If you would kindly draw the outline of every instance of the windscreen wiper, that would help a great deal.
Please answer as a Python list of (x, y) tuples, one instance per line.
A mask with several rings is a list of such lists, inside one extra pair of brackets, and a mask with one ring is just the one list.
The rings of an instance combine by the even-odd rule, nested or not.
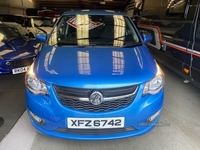
[(85, 47), (96, 46), (96, 44), (83, 45), (79, 45), (76, 43), (57, 43), (52, 45), (53, 46), (59, 46), (57, 47), (62, 46), (75, 47), (80, 47), (84, 48)]
[(124, 39), (119, 39), (121, 38), (130, 36), (132, 35), (124, 35), (126, 36), (122, 36), (114, 38), (110, 38), (109, 40), (105, 41), (106, 43), (109, 42), (116, 40), (120, 41), (124, 41)]
[[(114, 38), (113, 40), (119, 40), (121, 38), (131, 36), (130, 34), (128, 35), (126, 35)], [(121, 40), (119, 41), (123, 41), (125, 40)]]
[(101, 39), (98, 37), (90, 37), (86, 38), (79, 38), (75, 40), (82, 40), (89, 39), (87, 40), (94, 39)]

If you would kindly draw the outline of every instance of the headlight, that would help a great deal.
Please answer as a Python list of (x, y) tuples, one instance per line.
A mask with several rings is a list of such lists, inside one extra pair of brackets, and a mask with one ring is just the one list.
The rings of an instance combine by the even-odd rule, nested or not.
[(157, 94), (164, 86), (165, 81), (164, 77), (164, 73), (163, 72), (159, 66), (160, 65), (156, 64), (157, 70), (156, 76), (151, 80), (146, 83), (144, 88), (143, 95), (146, 94)]
[(44, 95), (48, 94), (46, 84), (37, 78), (34, 73), (33, 68), (33, 63), (26, 74), (25, 80), (25, 84), (28, 90), (32, 92), (34, 94), (44, 94)]

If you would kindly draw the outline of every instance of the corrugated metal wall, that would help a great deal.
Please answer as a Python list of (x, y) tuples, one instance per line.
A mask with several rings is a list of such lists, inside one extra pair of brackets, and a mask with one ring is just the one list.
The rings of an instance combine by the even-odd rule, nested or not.
[(35, 0), (0, 0), (0, 13), (3, 14), (24, 14), (24, 16), (26, 12), (26, 8), (37, 8), (37, 6)]
[(125, 11), (129, 17), (133, 18), (135, 15), (141, 16), (142, 6), (144, 5), (142, 5), (144, 0), (131, 0), (129, 4), (127, 6), (125, 10)]
[(131, 1), (127, 6), (125, 10), (126, 14), (130, 17), (133, 17), (134, 11), (135, 0), (131, 0)]

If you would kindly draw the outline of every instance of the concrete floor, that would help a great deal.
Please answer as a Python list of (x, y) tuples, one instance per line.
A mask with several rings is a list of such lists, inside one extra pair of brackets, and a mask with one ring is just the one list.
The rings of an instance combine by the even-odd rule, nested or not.
[(161, 150), (199, 150), (200, 148), (200, 89), (199, 89), (191, 84), (185, 84), (182, 78), (166, 68), (162, 66), (166, 76), (165, 95), (165, 103), (163, 112), (160, 121), (160, 125), (156, 127), (150, 132), (142, 136), (118, 140), (100, 141), (77, 141), (54, 138), (47, 137), (36, 132), (31, 125), (27, 116), (27, 112), (25, 112), (7, 136), (1, 141), (0, 146), (0, 150), (135, 150)]
[[(8, 74), (6, 75), (0, 75), (0, 117), (2, 117), (4, 121), (4, 123), (0, 128), (0, 142), (4, 137), (5, 135), (9, 133), (9, 132), (20, 117), (22, 115), (26, 108), (25, 99), (25, 91), (24, 78), (24, 74), (12, 75), (13, 74)], [(0, 125), (2, 123), (1, 121)]]

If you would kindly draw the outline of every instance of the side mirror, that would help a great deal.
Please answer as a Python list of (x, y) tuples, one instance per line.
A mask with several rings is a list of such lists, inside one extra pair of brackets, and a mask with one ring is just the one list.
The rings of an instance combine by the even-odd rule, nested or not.
[(47, 38), (47, 37), (46, 33), (40, 33), (36, 35), (36, 39), (41, 42), (44, 43), (46, 42)]
[(151, 41), (152, 40), (152, 36), (149, 34), (142, 34), (143, 40), (145, 44)]

